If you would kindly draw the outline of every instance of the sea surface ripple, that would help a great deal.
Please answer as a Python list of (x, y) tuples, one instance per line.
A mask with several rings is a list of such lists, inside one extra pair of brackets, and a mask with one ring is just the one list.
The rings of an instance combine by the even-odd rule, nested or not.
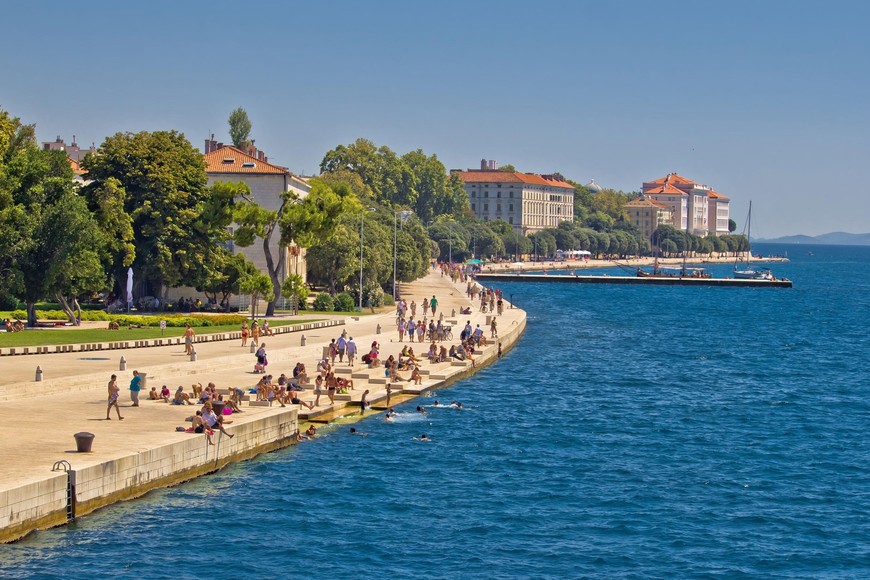
[[(315, 440), (228, 468), (211, 476), (100, 511), (68, 527), (36, 533), (16, 544), (0, 547), (0, 576), (21, 577), (134, 575), (138, 578), (267, 577), (361, 578), (370, 577), (495, 578), (870, 577), (870, 450), (867, 442), (870, 390), (865, 366), (870, 357), (870, 248), (807, 247), (788, 247), (793, 261), (775, 269), (796, 282), (793, 290), (536, 284), (505, 284), (502, 289), (529, 313), (527, 333), (506, 359), (451, 388), (399, 408), (399, 420), (387, 424), (379, 414), (354, 425), (368, 436), (350, 436), (347, 426), (335, 426)], [(464, 410), (433, 406), (460, 400)], [(417, 404), (429, 405), (427, 418), (413, 412)], [(414, 440), (424, 432), (432, 442)]]

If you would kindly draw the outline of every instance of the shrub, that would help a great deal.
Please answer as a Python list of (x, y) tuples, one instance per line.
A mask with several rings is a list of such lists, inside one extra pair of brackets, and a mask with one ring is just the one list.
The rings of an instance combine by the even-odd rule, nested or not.
[(349, 312), (355, 310), (356, 305), (352, 296), (346, 292), (337, 293), (333, 299), (334, 303), (334, 307), (336, 311)]
[(382, 304), (385, 306), (394, 306), (395, 302), (391, 294), (387, 294), (386, 292), (382, 292)]
[(335, 309), (332, 297), (328, 293), (322, 292), (316, 296), (314, 300), (313, 305), (314, 310), (319, 311), (332, 311)]
[[(186, 315), (169, 313), (145, 316), (139, 315), (115, 314), (109, 314), (104, 311), (82, 311), (82, 321), (114, 321), (123, 327), (132, 324), (144, 327), (158, 327), (161, 320), (166, 320), (168, 327), (182, 327), (189, 323), (192, 327), (202, 327), (228, 325), (240, 325), (247, 318), (243, 315), (231, 314), (209, 315), (195, 314)], [(51, 320), (56, 321), (67, 320), (66, 314), (61, 310), (36, 310), (37, 320)], [(12, 318), (26, 319), (26, 310), (16, 310), (11, 313)]]

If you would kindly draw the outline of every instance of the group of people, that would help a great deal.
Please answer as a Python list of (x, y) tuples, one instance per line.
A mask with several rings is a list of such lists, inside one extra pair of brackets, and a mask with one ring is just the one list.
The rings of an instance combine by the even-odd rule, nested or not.
[(348, 337), (347, 331), (343, 330), (340, 336), (336, 339), (332, 339), (328, 347), (328, 357), (333, 367), (337, 357), (340, 364), (344, 362), (344, 357), (347, 356), (347, 361), (349, 366), (353, 366), (358, 351), (357, 346), (352, 337)]
[(267, 320), (263, 321), (261, 326), (257, 320), (253, 320), (249, 328), (246, 319), (241, 326), (241, 346), (243, 347), (247, 345), (248, 338), (250, 337), (253, 344), (259, 346), (260, 336), (272, 336), (272, 331)]
[(13, 321), (7, 318), (8, 319), (4, 319), (4, 326), (7, 333), (19, 332), (23, 331), (25, 327), (24, 322), (18, 319)]
[[(386, 389), (389, 397), (393, 384), (399, 382), (422, 383), (423, 378), (420, 366), (425, 359), (434, 364), (454, 360), (470, 360), (474, 366), (476, 352), (488, 342), (483, 329), (468, 320), (459, 337), (459, 343), (448, 347), (439, 343), (452, 338), (451, 328), (443, 324), (444, 314), (436, 318), (439, 306), (437, 297), (433, 295), (418, 302), (401, 299), (396, 304), (397, 330), (400, 342), (404, 343), (400, 353), (382, 359), (380, 344), (376, 339), (361, 359), (370, 368), (382, 368), (387, 381)], [(358, 352), (358, 346), (345, 330), (329, 343), (324, 357), (318, 361), (316, 371), (310, 376), (303, 362), (295, 364), (290, 377), (282, 373), (273, 383), (273, 374), (267, 374), (268, 360), (265, 343), (261, 343), (261, 337), (271, 334), (267, 321), (253, 320), (249, 328), (246, 320), (241, 327), (241, 346), (246, 346), (249, 338), (256, 347), (254, 372), (263, 375), (252, 390), (258, 401), (268, 401), (270, 406), (277, 401), (282, 407), (293, 404), (312, 409), (319, 406), (321, 396), (326, 393), (330, 404), (335, 404), (335, 394), (354, 390), (354, 380), (338, 376), (335, 371), (336, 364), (354, 365)], [(193, 395), (187, 394), (180, 385), (174, 393), (164, 384), (160, 390), (153, 386), (148, 394), (151, 400), (176, 405), (203, 405), (191, 419), (193, 432), (205, 434), (212, 444), (211, 435), (215, 429), (232, 436), (224, 430), (223, 414), (215, 411), (215, 403), (221, 403), (220, 411), (242, 412), (240, 405), (246, 391), (234, 387), (226, 397), (218, 391), (213, 382), (204, 387), (200, 384), (193, 385)], [(463, 266), (443, 264), (432, 265), (441, 269), (442, 276), (449, 275), (454, 282), (467, 281), (466, 291), (471, 301), (479, 297), (481, 312), (494, 311), (502, 314), (503, 302), (501, 291), (484, 289), (468, 279), (468, 274)], [(113, 374), (108, 386), (107, 421), (110, 417), (113, 406), (119, 420), (124, 420), (120, 410), (117, 376)], [(131, 406), (138, 407), (143, 378), (138, 371), (133, 371), (130, 387)], [(196, 333), (188, 323), (183, 334), (186, 354), (192, 354)], [(430, 345), (427, 354), (418, 356), (413, 347), (415, 336), (419, 344), (428, 339)], [(314, 386), (314, 400), (304, 401), (299, 394), (309, 386)], [(369, 390), (365, 390), (359, 402), (363, 413), (369, 405)], [(498, 338), (496, 318), (492, 316), (489, 338)], [(390, 412), (386, 415), (389, 421), (395, 412)], [(422, 317), (417, 316), (418, 308), (422, 310)], [(6, 320), (7, 332), (12, 323)]]

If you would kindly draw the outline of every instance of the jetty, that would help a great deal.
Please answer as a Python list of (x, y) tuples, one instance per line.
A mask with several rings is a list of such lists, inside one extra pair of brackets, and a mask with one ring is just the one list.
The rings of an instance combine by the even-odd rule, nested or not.
[(712, 278), (685, 276), (620, 276), (598, 275), (554, 275), (503, 273), (481, 273), (476, 275), (476, 279), (485, 285), (498, 282), (531, 282), (554, 283), (607, 284), (672, 286), (701, 286), (755, 288), (792, 288), (793, 284), (790, 279), (760, 279)]
[[(0, 406), (5, 420), (0, 423), (0, 453), (4, 463), (0, 475), (0, 542), (16, 541), (35, 530), (63, 525), (105, 506), (220, 470), (223, 466), (298, 443), (298, 433), (312, 423), (328, 433), (332, 423), (342, 424), (361, 419), (360, 397), (367, 388), (372, 409), (366, 417), (389, 404), (395, 405), (467, 377), (497, 360), (497, 342), (506, 353), (517, 342), (525, 329), (526, 315), (506, 302), (504, 314), (497, 317), (499, 337), (474, 355), (475, 363), (455, 360), (434, 364), (424, 360), (429, 342), (414, 342), (415, 353), (422, 359), (422, 385), (400, 382), (388, 386), (383, 367), (369, 368), (358, 359), (378, 340), (382, 359), (399, 353), (405, 343), (398, 342), (394, 309), (377, 314), (331, 317), (331, 321), (260, 338), (267, 345), (269, 374), (291, 376), (295, 362), (304, 362), (313, 379), (317, 361), (325, 357), (328, 342), (346, 330), (360, 349), (354, 367), (336, 362), (336, 374), (354, 381), (354, 390), (336, 396), (332, 405), (324, 393), (315, 409), (289, 404), (285, 407), (246, 397), (241, 406), (243, 413), (227, 416), (230, 438), (215, 430), (213, 446), (209, 446), (204, 436), (175, 430), (191, 426), (187, 420), (200, 406), (178, 406), (148, 399), (150, 387), (167, 385), (173, 394), (180, 384), (189, 395), (193, 384), (214, 382), (223, 394), (231, 387), (252, 388), (262, 375), (253, 374), (254, 353), (232, 337), (196, 336), (195, 356), (188, 356), (177, 340), (108, 346), (76, 345), (62, 349), (3, 351), (3, 372), (0, 376)], [(444, 323), (455, 327), (453, 344), (458, 343), (458, 330), (468, 321), (489, 333), (489, 314), (479, 313), (466, 296), (464, 283), (456, 283), (432, 269), (423, 279), (400, 285), (401, 297), (418, 302), (417, 318), (422, 318), (421, 300), (436, 295)], [(112, 420), (106, 420), (107, 383), (111, 374), (117, 373), (123, 422), (112, 409)], [(147, 376), (138, 408), (131, 408), (128, 386), (134, 369)], [(80, 451), (74, 434), (93, 434), (91, 452)], [(299, 395), (305, 401), (315, 400), (310, 389)], [(459, 315), (460, 309), (471, 306), (472, 315)]]

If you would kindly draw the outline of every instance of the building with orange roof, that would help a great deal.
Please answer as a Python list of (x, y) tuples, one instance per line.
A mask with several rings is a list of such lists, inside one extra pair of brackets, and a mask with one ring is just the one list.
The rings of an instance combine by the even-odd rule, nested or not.
[(674, 211), (672, 207), (649, 197), (642, 196), (641, 198), (630, 201), (625, 206), (625, 210), (630, 222), (636, 226), (647, 240), (652, 241), (652, 234), (659, 225), (672, 225), (674, 218)]
[[(273, 211), (280, 209), (284, 192), (292, 191), (303, 199), (310, 190), (310, 184), (303, 178), (295, 175), (286, 168), (270, 163), (264, 153), (251, 145), (244, 151), (235, 147), (216, 142), (213, 137), (205, 141), (204, 158), (206, 165), (206, 174), (209, 186), (218, 181), (238, 183), (243, 182), (251, 189), (251, 199), (265, 209)], [(282, 282), (290, 275), (298, 273), (305, 281), (307, 268), (304, 249), (293, 245), (281, 248), (279, 232), (274, 232), (269, 242), (269, 247), (272, 258), (279, 272), (279, 277)], [(266, 254), (262, 239), (258, 237), (250, 247), (237, 247), (230, 241), (227, 246), (231, 251), (242, 253), (264, 273), (268, 273)]]
[(568, 183), (559, 175), (542, 175), (530, 173), (506, 172), (498, 170), (495, 162), (482, 160), (480, 169), (470, 169), (465, 171), (455, 170), (450, 173), (457, 175), (463, 181), (466, 193), (469, 197), (470, 207), (478, 218), (484, 220), (501, 219), (512, 225), (515, 231), (526, 234), (548, 228), (557, 227), (560, 222), (573, 220), (574, 187)]
[(642, 192), (645, 197), (666, 205), (673, 209), (673, 226), (678, 229), (702, 236), (710, 234), (721, 235), (729, 233), (730, 199), (707, 186), (675, 173), (670, 173), (663, 177), (642, 184)]

